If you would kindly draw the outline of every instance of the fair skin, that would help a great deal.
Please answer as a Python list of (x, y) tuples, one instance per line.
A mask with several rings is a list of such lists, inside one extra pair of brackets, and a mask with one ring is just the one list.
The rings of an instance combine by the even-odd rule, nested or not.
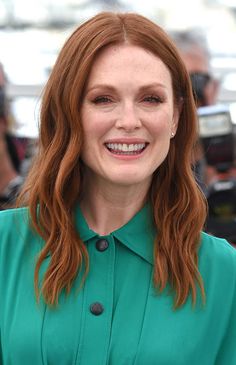
[(139, 47), (125, 43), (120, 45), (113, 45), (106, 48), (99, 54), (94, 63), (90, 73), (81, 110), (82, 122), (84, 133), (84, 145), (81, 157), (84, 163), (85, 187), (81, 202), (81, 208), (90, 228), (102, 235), (108, 234), (126, 223), (143, 205), (155, 170), (161, 165), (168, 153), (171, 138), (175, 135), (178, 122), (178, 110), (174, 105), (172, 85), (170, 72), (161, 60), (151, 53)]

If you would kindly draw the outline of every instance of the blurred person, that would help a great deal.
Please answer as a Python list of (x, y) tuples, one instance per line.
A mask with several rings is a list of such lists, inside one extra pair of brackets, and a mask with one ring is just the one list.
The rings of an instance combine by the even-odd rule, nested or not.
[(203, 33), (198, 30), (187, 30), (185, 31), (175, 31), (170, 34), (176, 45), (179, 51), (191, 78), (192, 84), (197, 106), (199, 107), (211, 105), (215, 104), (217, 100), (219, 88), (219, 82), (213, 75), (211, 67), (211, 56), (207, 42), (205, 37)]
[(206, 214), (205, 198), (195, 182), (191, 167), (192, 148), (197, 135), (197, 116), (189, 77), (183, 62), (168, 36), (158, 25), (137, 14), (101, 13), (79, 26), (69, 38), (60, 52), (45, 89), (42, 101), (40, 123), (39, 150), (21, 195), (21, 207), (0, 213), (0, 297), (1, 363), (19, 365), (64, 364), (114, 365), (151, 364), (233, 365), (236, 361), (235, 337), (236, 332), (236, 251), (225, 241), (202, 232)]
[[(234, 210), (232, 202), (235, 202), (235, 191), (234, 182), (236, 178), (236, 174), (235, 161), (231, 162), (231, 157), (227, 163), (220, 163), (216, 165), (207, 162), (207, 157), (204, 153), (204, 149), (199, 138), (194, 151), (194, 169), (195, 177), (208, 199), (209, 207), (209, 212), (208, 219), (206, 223), (206, 230), (221, 237), (224, 237), (236, 246), (236, 235), (235, 218), (234, 213), (230, 215), (226, 212)], [(178, 31), (172, 32), (171, 36), (177, 46), (183, 60), (190, 76), (197, 107), (204, 107), (216, 105), (219, 91), (219, 81), (214, 77), (211, 66), (211, 56), (207, 42), (204, 33), (196, 29), (194, 30)], [(227, 159), (231, 155), (235, 155), (234, 147), (230, 141), (225, 140), (225, 146), (220, 148), (225, 151), (226, 157), (222, 156), (221, 160)], [(226, 182), (227, 189), (219, 193), (219, 182), (222, 181), (222, 187), (224, 186), (224, 182)], [(216, 138), (214, 147), (220, 140)], [(217, 192), (215, 195), (215, 188)]]
[[(205, 35), (197, 29), (190, 30), (174, 31), (170, 34), (178, 49), (189, 73), (191, 79), (193, 91), (197, 107), (201, 107), (213, 105), (217, 102), (219, 87), (219, 82), (213, 75), (211, 67), (211, 56)], [(207, 166), (202, 145), (201, 144), (200, 140), (198, 140), (195, 147), (194, 154), (194, 171), (196, 180), (201, 187), (206, 196), (207, 194), (207, 188), (212, 178), (216, 173), (215, 169)]]
[(5, 136), (3, 124), (0, 123), (0, 209), (5, 209), (10, 207), (14, 205), (16, 197), (23, 182), (23, 178), (19, 175), (14, 166), (11, 159), (8, 148)]
[(6, 97), (5, 86), (6, 80), (4, 70), (2, 65), (0, 63), (0, 209), (10, 208), (15, 203), (15, 199), (24, 179), (20, 175), (20, 158), (13, 138), (9, 135), (8, 131), (9, 117), (8, 107)]

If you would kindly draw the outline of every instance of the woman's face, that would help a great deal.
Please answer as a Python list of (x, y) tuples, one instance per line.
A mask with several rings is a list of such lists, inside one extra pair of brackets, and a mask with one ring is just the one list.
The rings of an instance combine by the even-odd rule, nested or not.
[(125, 186), (130, 186), (134, 184), (140, 184), (148, 188), (155, 170), (161, 165), (168, 153), (170, 140), (176, 132), (178, 121), (178, 111), (174, 107), (171, 77), (169, 70), (161, 60), (151, 53), (140, 47), (128, 44), (109, 46), (102, 51), (95, 60), (89, 76), (81, 109), (82, 123), (84, 134), (84, 146), (82, 150), (82, 159), (86, 167), (87, 174), (95, 184), (99, 182)]

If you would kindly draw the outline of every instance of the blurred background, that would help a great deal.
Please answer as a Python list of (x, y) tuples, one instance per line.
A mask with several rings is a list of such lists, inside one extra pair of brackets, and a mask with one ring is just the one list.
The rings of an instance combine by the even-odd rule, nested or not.
[[(185, 56), (194, 90), (198, 98), (197, 103), (199, 119), (199, 141), (193, 163), (196, 179), (206, 195), (209, 205), (209, 217), (205, 227), (208, 232), (228, 239), (231, 243), (236, 245), (236, 41), (236, 0), (83, 0), (0, 0), (0, 158), (0, 209), (11, 207), (28, 171), (31, 161), (37, 150), (38, 127), (41, 93), (57, 57), (58, 53), (65, 41), (77, 26), (98, 12), (107, 10), (137, 12), (149, 18), (161, 26), (171, 35), (175, 35), (175, 42), (179, 38), (178, 45)], [(191, 41), (185, 33), (203, 35), (203, 60), (197, 60), (202, 52), (199, 47), (190, 45)], [(209, 91), (214, 85), (218, 87), (213, 98), (209, 99)], [(193, 67), (194, 56), (198, 65)], [(193, 52), (189, 65), (191, 48)], [(204, 55), (204, 46), (207, 51)]]
[(236, 124), (236, 115), (234, 111), (236, 100), (236, 0), (158, 0), (47, 0), (0, 0), (0, 61), (3, 65), (7, 80), (6, 92), (10, 100), (11, 108), (15, 121), (11, 127), (16, 134), (23, 136), (37, 137), (38, 112), (40, 104), (40, 93), (48, 77), (59, 50), (73, 29), (88, 18), (100, 11), (109, 10), (134, 11), (149, 17), (168, 31), (198, 28), (204, 31), (212, 57), (211, 64), (213, 72), (220, 81), (220, 88), (217, 101), (232, 104), (232, 119)]

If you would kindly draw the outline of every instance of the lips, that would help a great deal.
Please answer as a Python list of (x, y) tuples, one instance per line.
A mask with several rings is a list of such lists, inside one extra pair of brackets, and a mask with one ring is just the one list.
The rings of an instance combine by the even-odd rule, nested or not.
[(105, 143), (106, 148), (112, 153), (116, 154), (129, 155), (133, 155), (142, 153), (147, 146), (149, 144), (142, 142), (144, 143), (122, 143), (108, 142), (110, 143)]

